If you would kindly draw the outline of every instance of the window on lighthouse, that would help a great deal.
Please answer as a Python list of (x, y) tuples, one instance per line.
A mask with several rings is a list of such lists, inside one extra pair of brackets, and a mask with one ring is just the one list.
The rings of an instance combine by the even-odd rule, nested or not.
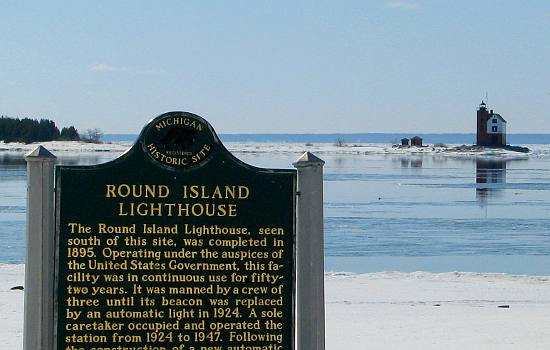
[(492, 120), (492, 123), (497, 123), (497, 119), (496, 118)]
[(492, 128), (492, 132), (497, 132), (498, 131), (498, 127), (497, 126), (493, 126)]

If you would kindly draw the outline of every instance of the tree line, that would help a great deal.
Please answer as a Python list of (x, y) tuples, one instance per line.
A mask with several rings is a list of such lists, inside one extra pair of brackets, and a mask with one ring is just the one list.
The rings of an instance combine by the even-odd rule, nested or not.
[(6, 142), (22, 142), (26, 143), (52, 141), (60, 140), (67, 141), (77, 141), (82, 139), (74, 126), (64, 127), (60, 131), (52, 120), (44, 119), (37, 120), (28, 118), (22, 118), (24, 119), (6, 117), (2, 115), (0, 118), (0, 140)]

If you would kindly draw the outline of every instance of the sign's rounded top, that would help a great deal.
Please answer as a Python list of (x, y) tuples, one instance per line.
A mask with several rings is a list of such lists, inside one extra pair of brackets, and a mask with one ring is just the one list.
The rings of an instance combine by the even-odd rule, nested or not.
[(216, 138), (214, 132), (209, 124), (202, 118), (194, 114), (186, 112), (169, 112), (159, 116), (151, 121), (144, 129), (141, 138), (143, 149), (154, 161), (166, 166), (179, 169), (198, 165), (209, 159), (213, 149)]

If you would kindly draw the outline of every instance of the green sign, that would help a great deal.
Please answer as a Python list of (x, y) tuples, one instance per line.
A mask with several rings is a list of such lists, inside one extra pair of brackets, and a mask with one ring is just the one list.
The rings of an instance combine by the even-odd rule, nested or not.
[(171, 112), (159, 116), (147, 125), (132, 148), (114, 161), (94, 166), (57, 166), (56, 171), (56, 223), (57, 245), (56, 274), (56, 349), (106, 349), (129, 350), (177, 349), (200, 350), (291, 350), (294, 342), (294, 253), (296, 174), (294, 170), (259, 169), (243, 163), (226, 150), (209, 124), (199, 116), (183, 112)]

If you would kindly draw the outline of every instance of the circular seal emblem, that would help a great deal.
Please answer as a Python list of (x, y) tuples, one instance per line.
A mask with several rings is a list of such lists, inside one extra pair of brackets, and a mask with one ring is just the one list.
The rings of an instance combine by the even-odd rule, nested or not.
[(164, 165), (177, 168), (182, 168), (196, 165), (208, 158), (212, 149), (214, 138), (212, 133), (208, 125), (204, 119), (190, 113), (178, 112), (173, 112), (164, 114), (153, 120), (149, 125), (144, 134), (144, 146), (147, 153), (155, 160)]

